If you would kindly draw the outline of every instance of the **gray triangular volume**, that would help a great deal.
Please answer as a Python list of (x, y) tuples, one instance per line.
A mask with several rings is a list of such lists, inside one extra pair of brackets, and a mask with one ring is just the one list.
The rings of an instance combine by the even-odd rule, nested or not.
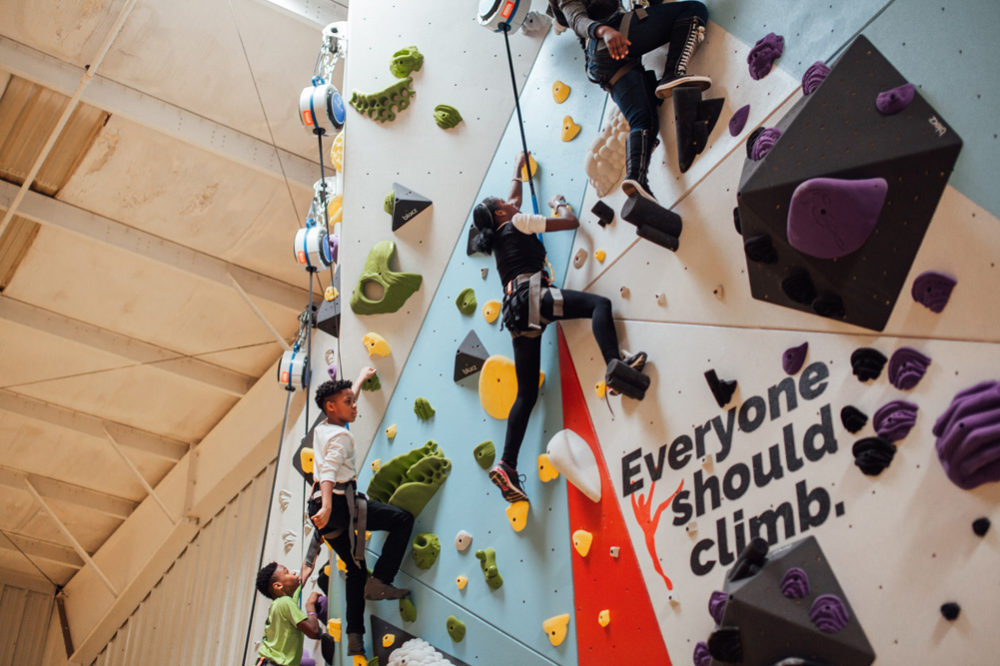
[[(316, 319), (315, 324), (320, 330), (334, 337), (339, 337), (340, 319), (341, 321), (341, 298), (339, 294), (334, 300), (330, 301), (322, 300), (315, 316)], [(336, 269), (333, 285), (339, 292), (340, 278), (340, 266), (338, 265)]]
[(454, 370), (454, 381), (457, 382), (480, 371), (489, 355), (483, 344), (474, 331), (471, 329), (456, 351)]
[(392, 218), (392, 231), (396, 230), (411, 220), (433, 203), (431, 200), (398, 183), (393, 183), (394, 202)]

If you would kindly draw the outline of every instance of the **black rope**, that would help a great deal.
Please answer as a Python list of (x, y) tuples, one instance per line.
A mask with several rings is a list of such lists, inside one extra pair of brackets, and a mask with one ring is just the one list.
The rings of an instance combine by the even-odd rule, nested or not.
[(538, 214), (539, 210), (533, 182), (533, 175), (530, 163), (529, 154), (525, 136), (523, 120), (520, 107), (517, 86), (516, 77), (514, 69), (509, 41), (509, 33), (510, 27), (508, 23), (503, 23), (502, 25), (514, 97), (523, 151), (525, 155), (528, 180), (534, 213)]

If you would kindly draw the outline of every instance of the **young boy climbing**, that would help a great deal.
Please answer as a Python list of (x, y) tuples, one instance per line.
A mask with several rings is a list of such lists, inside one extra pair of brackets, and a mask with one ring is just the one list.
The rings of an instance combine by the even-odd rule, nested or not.
[[(364, 655), (364, 600), (398, 599), (409, 594), (408, 590), (397, 588), (391, 585), (403, 559), (413, 526), (413, 516), (405, 510), (366, 498), (356, 490), (357, 467), (354, 438), (345, 426), (357, 418), (357, 399), (361, 384), (376, 372), (372, 367), (364, 367), (355, 383), (345, 380), (326, 381), (317, 388), (315, 401), (327, 418), (314, 429), (314, 468), (315, 480), (309, 506), (312, 522), (346, 565), (347, 645), (349, 655)], [(365, 530), (388, 530), (381, 554), (369, 579), (365, 557)]]
[(305, 603), (305, 613), (299, 606), (302, 589), (300, 575), (272, 561), (259, 570), (256, 583), (257, 590), (272, 600), (269, 610), (265, 632), (259, 648), (257, 666), (298, 666), (302, 657), (304, 637), (318, 639), (323, 631), (317, 619), (316, 603), (321, 593), (313, 592)]

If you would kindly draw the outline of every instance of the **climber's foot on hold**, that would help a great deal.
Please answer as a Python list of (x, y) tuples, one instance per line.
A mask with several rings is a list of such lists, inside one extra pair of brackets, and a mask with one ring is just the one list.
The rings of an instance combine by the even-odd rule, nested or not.
[(505, 462), (501, 460), (500, 463), (493, 467), (489, 473), (490, 480), (500, 489), (503, 497), (507, 502), (514, 503), (520, 501), (528, 501), (528, 497), (522, 488), (520, 479), (516, 469)]
[(650, 383), (650, 378), (642, 373), (641, 368), (645, 366), (646, 356), (644, 352), (630, 355), (626, 360), (612, 359), (607, 367), (605, 380), (608, 388), (612, 393), (620, 393), (637, 400), (642, 400)]

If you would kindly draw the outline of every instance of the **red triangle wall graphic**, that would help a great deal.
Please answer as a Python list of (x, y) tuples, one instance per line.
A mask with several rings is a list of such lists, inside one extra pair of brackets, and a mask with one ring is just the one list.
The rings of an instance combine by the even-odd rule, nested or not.
[[(595, 456), (601, 476), (602, 500), (596, 504), (567, 482), (570, 533), (582, 528), (593, 534), (593, 542), (587, 558), (572, 550), (578, 662), (581, 666), (605, 666), (616, 663), (671, 664), (616, 494), (583, 395), (562, 329), (558, 327), (558, 335), (564, 428), (571, 429), (587, 442)], [(599, 612), (606, 609), (610, 611), (610, 624), (602, 628), (598, 621)], [(619, 558), (609, 555), (612, 545), (620, 548)]]

